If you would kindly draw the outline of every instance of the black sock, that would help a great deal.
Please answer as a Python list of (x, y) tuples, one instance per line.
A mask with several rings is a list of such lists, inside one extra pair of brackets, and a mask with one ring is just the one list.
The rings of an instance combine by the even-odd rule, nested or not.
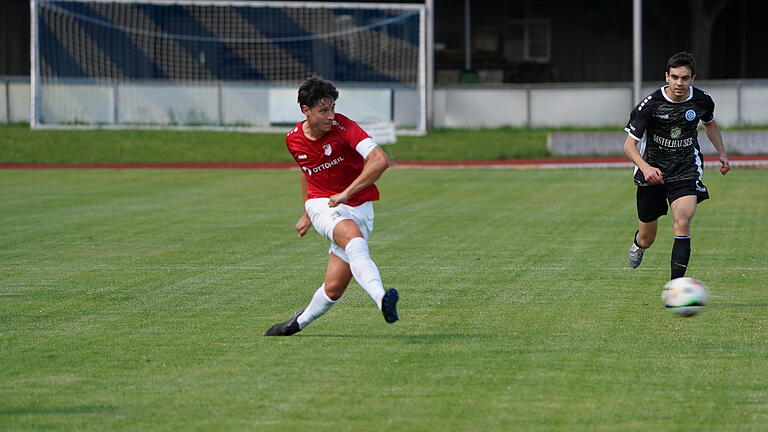
[(639, 234), (639, 230), (637, 231), (636, 232), (634, 236), (634, 240), (633, 240), (635, 245), (638, 247), (642, 248), (637, 241), (637, 235)]
[(691, 252), (690, 243), (690, 236), (675, 236), (671, 259), (671, 279), (674, 279), (684, 277), (686, 272)]

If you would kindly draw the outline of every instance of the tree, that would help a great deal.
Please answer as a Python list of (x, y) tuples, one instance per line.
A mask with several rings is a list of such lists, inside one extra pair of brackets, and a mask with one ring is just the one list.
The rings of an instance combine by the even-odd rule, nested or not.
[(696, 72), (697, 77), (704, 78), (709, 78), (710, 72), (710, 62), (711, 54), (712, 36), (714, 25), (721, 12), (732, 0), (689, 0), (689, 7), (691, 14), (692, 20), (690, 28), (690, 44), (692, 53), (696, 56), (697, 69)]

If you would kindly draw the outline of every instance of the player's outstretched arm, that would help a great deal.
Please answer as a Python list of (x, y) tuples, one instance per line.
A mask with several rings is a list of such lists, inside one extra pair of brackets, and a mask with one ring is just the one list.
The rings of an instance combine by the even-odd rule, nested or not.
[(718, 152), (721, 164), (720, 169), (721, 174), (724, 175), (730, 171), (730, 165), (721, 132), (716, 122), (714, 120), (709, 123), (704, 123), (705, 132), (710, 141)]
[(662, 173), (659, 169), (648, 164), (642, 157), (637, 148), (638, 141), (628, 135), (624, 145), (624, 152), (635, 165), (642, 171), (646, 181), (650, 183), (663, 183)]
[(362, 171), (358, 177), (343, 191), (330, 197), (329, 207), (334, 207), (348, 201), (351, 196), (369, 186), (379, 179), (382, 174), (390, 165), (389, 159), (386, 154), (381, 148), (377, 146), (369, 153), (365, 160), (365, 164)]

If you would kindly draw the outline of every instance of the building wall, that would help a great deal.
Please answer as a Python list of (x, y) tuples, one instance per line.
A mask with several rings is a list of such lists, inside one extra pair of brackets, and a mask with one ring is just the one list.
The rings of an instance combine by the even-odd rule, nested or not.
[(28, 75), (30, 67), (29, 52), (30, 39), (29, 24), (29, 0), (3, 0), (0, 4), (0, 75)]
[[(471, 0), (471, 26), (476, 39), (478, 33), (492, 31), (503, 33), (512, 10), (531, 3), (543, 4), (551, 23), (551, 60), (534, 68), (511, 64), (503, 59), (503, 40), (497, 53), (479, 52), (474, 47), (472, 68), (478, 70), (505, 70), (504, 82), (620, 82), (632, 80), (632, 2), (607, 0), (553, 0), (538, 2), (519, 0), (500, 2), (492, 0)], [(693, 53), (699, 56), (710, 56), (712, 73), (698, 78), (718, 79), (768, 78), (768, 44), (763, 30), (768, 26), (768, 2), (761, 0), (730, 0), (714, 24), (711, 53)], [(665, 0), (643, 0), (643, 76), (647, 81), (662, 78), (668, 56), (680, 51), (691, 51), (692, 26), (699, 30), (697, 23), (692, 22), (689, 6), (694, 0), (670, 3)], [(436, 1), (435, 22), (436, 64), (438, 78), (452, 76), (444, 70), (452, 70), (455, 76), (464, 65), (464, 0)]]

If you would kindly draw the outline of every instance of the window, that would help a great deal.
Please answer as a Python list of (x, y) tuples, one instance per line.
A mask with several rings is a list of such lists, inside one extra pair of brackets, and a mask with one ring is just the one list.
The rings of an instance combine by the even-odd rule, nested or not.
[(508, 21), (504, 36), (504, 58), (509, 61), (525, 61), (546, 62), (550, 60), (551, 44), (551, 23), (544, 5), (539, 3), (525, 3), (523, 4), (510, 5), (510, 11), (508, 17)]

